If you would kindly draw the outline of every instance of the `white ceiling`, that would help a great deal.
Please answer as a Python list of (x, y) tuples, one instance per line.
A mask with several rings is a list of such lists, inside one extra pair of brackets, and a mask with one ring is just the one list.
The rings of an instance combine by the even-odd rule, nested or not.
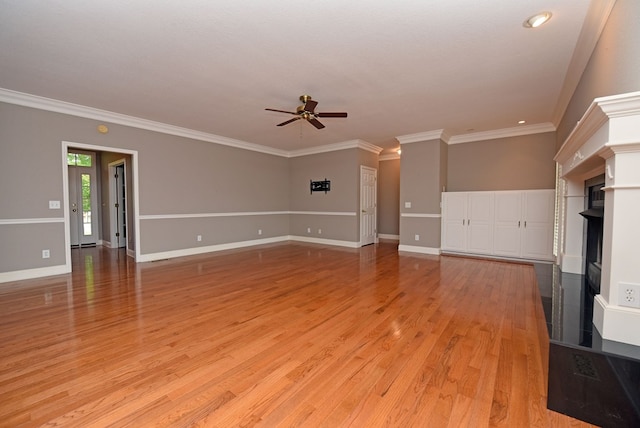
[[(526, 120), (528, 125), (554, 123), (568, 101), (562, 90), (565, 77), (574, 82), (582, 71), (591, 48), (581, 61), (572, 60), (578, 41), (589, 37), (590, 0), (406, 0), (393, 2), (376, 0), (271, 1), (203, 0), (121, 0), (97, 1), (75, 0), (0, 0), (0, 88), (22, 92), (165, 123), (287, 151), (359, 139), (387, 149), (399, 146), (395, 137), (443, 129), (451, 136), (520, 126), (518, 120)], [(327, 128), (319, 130), (302, 120), (283, 127), (274, 126), (292, 116), (263, 110), (267, 107), (295, 111), (301, 94), (309, 94), (319, 102), (316, 111), (347, 111), (350, 117), (321, 119)], [(527, 17), (544, 10), (552, 11), (553, 19), (538, 29), (525, 29), (522, 24)]]

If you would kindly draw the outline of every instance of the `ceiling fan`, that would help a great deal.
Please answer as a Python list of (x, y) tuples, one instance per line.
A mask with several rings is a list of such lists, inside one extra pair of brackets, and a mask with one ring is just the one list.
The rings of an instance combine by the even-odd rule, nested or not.
[(318, 102), (314, 100), (308, 95), (302, 95), (298, 98), (303, 102), (303, 105), (299, 106), (295, 112), (266, 108), (265, 110), (290, 114), (298, 117), (293, 118), (277, 125), (278, 126), (283, 126), (298, 120), (302, 119), (306, 120), (318, 129), (321, 129), (325, 127), (317, 118), (343, 118), (347, 117), (347, 112), (314, 112)]

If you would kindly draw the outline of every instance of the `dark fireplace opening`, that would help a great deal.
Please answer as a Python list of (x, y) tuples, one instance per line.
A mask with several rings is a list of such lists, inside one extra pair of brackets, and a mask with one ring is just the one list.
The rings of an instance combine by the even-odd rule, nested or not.
[(585, 185), (588, 198), (587, 201), (587, 209), (580, 214), (586, 219), (587, 223), (586, 239), (585, 240), (586, 257), (585, 275), (587, 284), (590, 290), (594, 294), (600, 294), (600, 287), (602, 255), (603, 228), (604, 208), (604, 191), (602, 190), (605, 185), (604, 179), (604, 175), (586, 181)]

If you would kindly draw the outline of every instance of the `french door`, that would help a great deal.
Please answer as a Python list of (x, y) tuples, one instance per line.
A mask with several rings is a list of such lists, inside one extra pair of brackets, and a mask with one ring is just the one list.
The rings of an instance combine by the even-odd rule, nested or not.
[(72, 247), (87, 246), (96, 244), (98, 235), (97, 207), (95, 153), (78, 151), (69, 152), (67, 156), (69, 187), (70, 238)]

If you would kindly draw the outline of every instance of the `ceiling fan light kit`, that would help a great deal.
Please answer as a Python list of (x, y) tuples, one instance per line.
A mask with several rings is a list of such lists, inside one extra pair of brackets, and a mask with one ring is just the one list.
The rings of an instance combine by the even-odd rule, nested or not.
[(302, 95), (298, 98), (303, 102), (303, 105), (297, 107), (296, 112), (292, 112), (283, 110), (267, 108), (264, 110), (289, 114), (297, 116), (297, 117), (288, 120), (277, 125), (278, 126), (283, 126), (298, 120), (302, 119), (306, 120), (319, 130), (325, 127), (317, 118), (347, 118), (347, 112), (314, 112), (318, 102), (312, 99), (311, 95)]

